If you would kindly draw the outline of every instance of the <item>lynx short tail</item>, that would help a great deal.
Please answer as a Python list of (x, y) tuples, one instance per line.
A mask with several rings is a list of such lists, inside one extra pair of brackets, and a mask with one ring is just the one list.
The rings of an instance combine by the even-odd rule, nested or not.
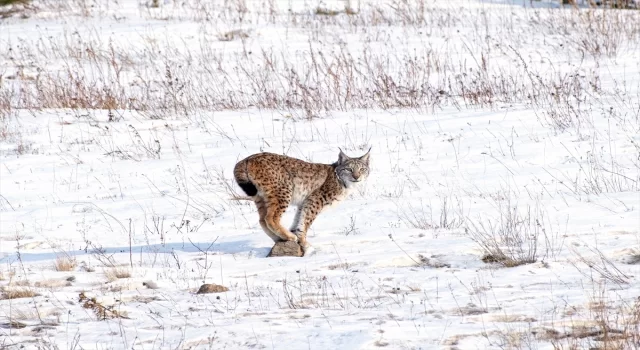
[(256, 195), (258, 191), (256, 187), (249, 178), (247, 170), (247, 161), (245, 160), (238, 163), (234, 168), (234, 177), (236, 181), (241, 188), (247, 196), (251, 196), (251, 197)]

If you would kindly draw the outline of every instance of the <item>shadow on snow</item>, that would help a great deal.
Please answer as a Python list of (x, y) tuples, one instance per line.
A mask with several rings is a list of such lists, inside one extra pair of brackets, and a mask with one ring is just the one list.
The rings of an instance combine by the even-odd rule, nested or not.
[[(201, 253), (206, 252), (209, 254), (232, 254), (254, 252), (256, 256), (261, 257), (266, 256), (271, 247), (254, 247), (249, 240), (239, 240), (239, 241), (216, 243), (209, 242), (205, 243), (179, 242), (160, 244), (142, 245), (138, 245), (122, 247), (101, 247), (102, 254), (109, 256), (115, 254), (128, 254), (131, 249), (131, 254), (150, 253), (168, 254), (174, 251), (188, 253)], [(20, 257), (23, 262), (36, 262), (56, 259), (60, 254), (55, 252), (31, 253), (20, 252)], [(94, 254), (95, 249), (82, 250), (76, 251), (70, 251), (66, 252), (69, 256), (78, 257)], [(12, 252), (0, 258), (0, 262), (9, 260), (13, 261), (18, 259), (18, 252)]]

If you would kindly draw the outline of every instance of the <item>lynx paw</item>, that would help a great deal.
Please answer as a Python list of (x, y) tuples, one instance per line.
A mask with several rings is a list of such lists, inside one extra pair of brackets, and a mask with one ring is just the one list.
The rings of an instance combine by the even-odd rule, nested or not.
[(302, 247), (304, 254), (303, 256), (308, 256), (313, 255), (314, 251), (315, 253), (315, 248), (307, 243), (306, 246), (302, 246)]
[(295, 235), (295, 241), (299, 243), (300, 243), (300, 234), (303, 233), (299, 230), (295, 228), (293, 229), (291, 229), (290, 232), (291, 232), (294, 237)]

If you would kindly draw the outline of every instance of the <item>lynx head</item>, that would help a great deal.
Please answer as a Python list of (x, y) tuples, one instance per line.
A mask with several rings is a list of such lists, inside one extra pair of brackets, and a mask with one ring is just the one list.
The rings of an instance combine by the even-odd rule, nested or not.
[(364, 155), (358, 158), (351, 158), (344, 154), (340, 148), (339, 156), (336, 168), (336, 173), (345, 186), (348, 187), (356, 183), (366, 180), (369, 174), (369, 157), (371, 148)]

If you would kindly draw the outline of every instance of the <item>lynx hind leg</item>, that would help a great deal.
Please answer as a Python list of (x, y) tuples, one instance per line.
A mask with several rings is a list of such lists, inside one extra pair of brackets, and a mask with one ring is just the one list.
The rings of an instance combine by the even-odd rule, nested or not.
[(266, 207), (267, 211), (265, 219), (267, 227), (277, 236), (283, 240), (290, 241), (298, 241), (298, 237), (282, 226), (281, 221), (281, 217), (285, 212), (291, 199), (292, 194), (291, 191), (281, 191), (275, 196), (269, 196), (266, 200)]
[(276, 243), (283, 240), (268, 228), (266, 221), (267, 211), (266, 203), (262, 197), (257, 197), (255, 202), (259, 215), (259, 223), (265, 233)]

